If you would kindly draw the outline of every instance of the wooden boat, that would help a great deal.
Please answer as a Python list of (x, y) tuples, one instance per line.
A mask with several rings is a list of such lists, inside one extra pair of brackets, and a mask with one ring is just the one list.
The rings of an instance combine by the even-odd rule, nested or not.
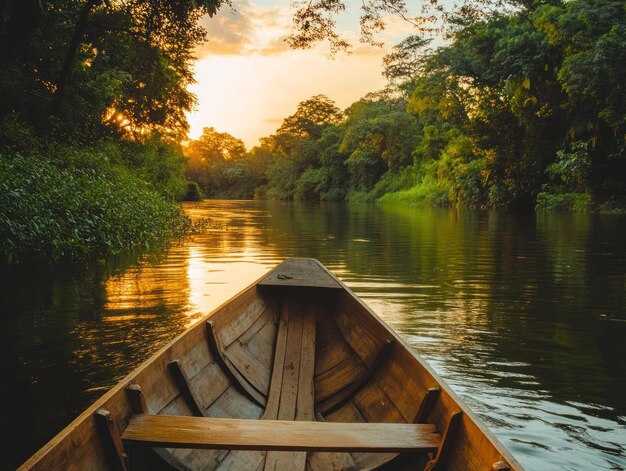
[(21, 466), (20, 470), (159, 470), (230, 469), (333, 470), (337, 469), (518, 470), (523, 469), (482, 423), (400, 337), (319, 262), (311, 259), (289, 259), (209, 315), (206, 322), (201, 322), (180, 335), (118, 384)]

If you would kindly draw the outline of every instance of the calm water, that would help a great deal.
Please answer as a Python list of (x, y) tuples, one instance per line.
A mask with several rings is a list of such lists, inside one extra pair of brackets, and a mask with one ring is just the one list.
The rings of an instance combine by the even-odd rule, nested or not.
[(513, 216), (504, 213), (337, 205), (306, 205), (258, 202), (207, 202), (186, 206), (192, 217), (211, 216), (210, 228), (161, 254), (76, 268), (24, 268), (20, 272), (0, 273), (0, 399), (4, 409), (0, 420), (2, 469), (11, 469), (28, 457), (106, 390), (167, 341), (287, 256), (318, 257), (412, 344), (481, 417), (527, 469), (626, 469), (626, 218), (552, 214)]

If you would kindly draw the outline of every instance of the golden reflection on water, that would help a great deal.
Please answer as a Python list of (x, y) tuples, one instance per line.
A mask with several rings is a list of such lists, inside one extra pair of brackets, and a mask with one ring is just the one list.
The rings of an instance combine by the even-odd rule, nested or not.
[(158, 263), (152, 263), (147, 260), (141, 262), (124, 272), (110, 277), (104, 280), (105, 299), (104, 310), (108, 315), (113, 314), (119, 316), (119, 320), (126, 320), (128, 316), (140, 312), (147, 312), (157, 309), (186, 305), (189, 288), (186, 267), (186, 258), (181, 256), (181, 250), (178, 248), (171, 251)]
[(110, 315), (102, 317), (102, 321), (107, 322), (123, 322), (134, 321), (140, 318), (144, 320), (148, 320), (157, 317), (157, 314), (151, 315), (142, 314), (144, 315), (133, 314), (128, 314), (126, 315)]
[[(238, 263), (225, 263), (208, 260), (202, 247), (195, 245), (189, 246), (189, 252), (186, 275), (189, 287), (189, 295), (188, 304), (193, 312), (208, 313), (226, 301), (267, 272), (268, 268), (264, 265), (246, 260), (251, 259), (254, 251), (250, 250), (244, 250), (232, 255), (242, 259)], [(191, 323), (195, 322), (194, 318)]]
[[(150, 317), (178, 311), (181, 315), (174, 319), (170, 318), (170, 331), (172, 336), (196, 322), (267, 272), (270, 267), (279, 261), (264, 252), (264, 248), (259, 243), (260, 228), (252, 221), (259, 218), (259, 210), (236, 210), (226, 207), (212, 212), (209, 227), (185, 242), (173, 247), (157, 260), (146, 259), (124, 272), (104, 279), (105, 300), (103, 321), (110, 323), (119, 322), (121, 327), (137, 320), (147, 321)], [(191, 217), (206, 217), (206, 209), (190, 205), (186, 210)], [(82, 339), (90, 332), (81, 332)], [(262, 259), (267, 259), (267, 263), (261, 263)]]

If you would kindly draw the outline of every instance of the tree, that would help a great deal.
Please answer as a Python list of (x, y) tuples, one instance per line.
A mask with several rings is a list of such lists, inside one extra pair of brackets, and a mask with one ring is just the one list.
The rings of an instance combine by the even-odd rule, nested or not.
[(324, 95), (320, 94), (313, 97), (298, 104), (297, 111), (292, 115), (286, 118), (281, 126), (277, 131), (277, 136), (295, 138), (307, 138), (316, 139), (320, 138), (323, 130), (326, 126), (337, 124), (342, 121), (343, 115), (341, 111), (334, 102)]
[(405, 112), (396, 110), (393, 105), (383, 101), (374, 102), (362, 100), (348, 107), (344, 135), (338, 151), (348, 155), (346, 164), (353, 179), (353, 183), (361, 190), (369, 191), (382, 175), (387, 171), (396, 172), (412, 163), (411, 153), (416, 144), (417, 130), (417, 123), (414, 118)]
[(199, 139), (190, 142), (184, 152), (188, 160), (185, 174), (188, 179), (197, 182), (208, 197), (213, 197), (221, 194), (225, 189), (234, 185), (235, 181), (244, 178), (244, 172), (239, 164), (246, 152), (245, 146), (242, 141), (227, 133), (221, 133), (212, 128), (204, 128), (203, 132)]
[(36, 8), (43, 4), (35, 0), (20, 2), (10, 0), (0, 5), (0, 37), (3, 43), (0, 53), (2, 68), (0, 75), (0, 120), (12, 114), (37, 129), (37, 133), (67, 138), (77, 141), (92, 141), (103, 136), (115, 134), (138, 138), (153, 131), (183, 137), (188, 128), (185, 114), (194, 102), (194, 97), (186, 88), (193, 82), (192, 65), (194, 48), (204, 40), (206, 34), (198, 22), (203, 13), (213, 14), (223, 0), (208, 0), (191, 2), (178, 0), (127, 0), (123, 1), (97, 0), (52, 0), (45, 2), (45, 8)]
[[(465, 26), (471, 21), (488, 19), (499, 12), (526, 10), (534, 6), (533, 0), (463, 0), (459, 3), (444, 2), (440, 0), (430, 0), (421, 4), (417, 15), (410, 13), (405, 0), (364, 0), (361, 5), (360, 28), (360, 42), (380, 46), (384, 43), (378, 39), (378, 34), (384, 31), (389, 17), (398, 18), (413, 26), (417, 33), (427, 33), (442, 32), (445, 27), (451, 31), (460, 24)], [(336, 17), (346, 10), (346, 2), (342, 0), (297, 0), (292, 4), (295, 8), (293, 16), (293, 32), (286, 40), (294, 48), (308, 49), (316, 43), (326, 41), (330, 47), (331, 54), (350, 49), (351, 45), (350, 41), (336, 31)]]
[[(158, 0), (147, 2), (139, 0), (132, 0), (120, 5), (114, 4), (109, 0), (86, 0), (80, 8), (70, 41), (67, 48), (60, 74), (57, 80), (54, 92), (53, 108), (57, 113), (62, 105), (69, 79), (82, 43), (88, 33), (95, 34), (102, 33), (101, 25), (90, 23), (90, 15), (99, 8), (114, 14), (120, 12), (125, 13), (132, 21), (122, 29), (115, 29), (119, 32), (135, 34), (150, 45), (172, 45), (168, 52), (177, 52), (184, 51), (188, 55), (190, 50), (189, 45), (198, 41), (198, 33), (204, 40), (204, 34), (197, 28), (197, 20), (205, 13), (213, 16), (224, 0), (207, 0), (188, 2), (177, 0)], [(100, 19), (107, 16), (100, 14)]]
[(194, 140), (190, 142), (187, 148), (186, 155), (189, 159), (205, 163), (211, 165), (222, 162), (226, 160), (237, 159), (243, 156), (246, 153), (245, 146), (242, 141), (225, 132), (221, 133), (211, 127), (209, 128), (204, 128), (202, 134), (198, 140)]
[(423, 70), (428, 53), (427, 47), (431, 41), (418, 35), (410, 35), (392, 48), (392, 52), (384, 56), (383, 61), (383, 75), (393, 87), (402, 89), (404, 93), (410, 95), (413, 88), (412, 82)]
[(594, 193), (599, 200), (614, 200), (617, 193), (626, 202), (626, 94), (626, 15), (623, 2), (612, 0), (598, 0), (591, 2), (576, 1), (560, 6), (544, 7), (538, 11), (536, 22), (554, 47), (558, 48), (564, 56), (557, 74), (558, 80), (565, 94), (563, 107), (567, 114), (568, 138), (573, 141), (578, 140), (590, 142), (589, 153), (591, 159), (590, 182)]

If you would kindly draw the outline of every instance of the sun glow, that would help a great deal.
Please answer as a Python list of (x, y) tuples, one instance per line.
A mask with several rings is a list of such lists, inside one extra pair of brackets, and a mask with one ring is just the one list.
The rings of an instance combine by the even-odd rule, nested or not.
[(190, 138), (197, 138), (202, 132), (203, 127), (211, 126), (223, 132), (227, 132), (243, 140), (248, 147), (257, 144), (257, 140), (274, 132), (281, 124), (283, 119), (295, 111), (298, 103), (314, 95), (322, 93), (335, 100), (340, 108), (344, 108), (370, 91), (382, 88), (383, 83), (378, 70), (372, 66), (372, 57), (352, 56), (331, 61), (314, 53), (295, 51), (273, 56), (210, 56), (198, 62), (196, 69), (197, 84), (190, 88), (198, 98), (198, 109), (188, 117), (191, 125)]
[(258, 139), (270, 135), (280, 126), (284, 118), (294, 113), (299, 102), (318, 94), (324, 94), (336, 102), (340, 108), (345, 108), (369, 92), (380, 90), (386, 85), (381, 73), (382, 58), (398, 38), (406, 34), (405, 25), (393, 26), (387, 38), (388, 49), (359, 45), (350, 55), (342, 54), (333, 59), (329, 58), (323, 46), (306, 51), (289, 49), (283, 40), (291, 28), (291, 14), (287, 5), (263, 6), (241, 3), (236, 5), (237, 11), (222, 11), (214, 18), (205, 20), (209, 41), (197, 51), (198, 59), (195, 69), (196, 84), (189, 88), (198, 97), (198, 106), (188, 117), (191, 128), (188, 136), (193, 139), (200, 137), (203, 127), (212, 127), (221, 132), (227, 132), (243, 140), (248, 148), (258, 144)]

